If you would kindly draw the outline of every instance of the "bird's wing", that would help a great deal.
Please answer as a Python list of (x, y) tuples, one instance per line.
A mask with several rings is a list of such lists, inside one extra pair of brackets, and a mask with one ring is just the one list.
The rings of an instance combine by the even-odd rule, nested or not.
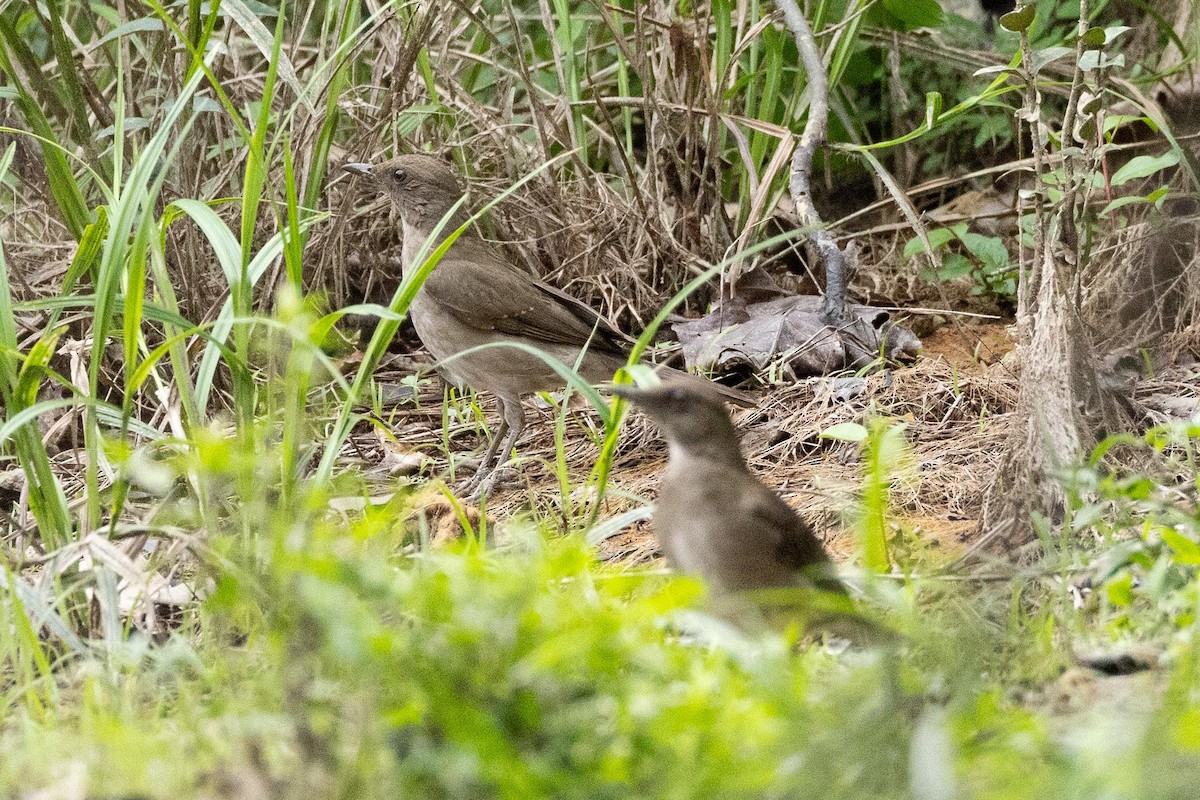
[(625, 350), (625, 338), (591, 307), (555, 288), (533, 278), (507, 262), (481, 243), (478, 247), (459, 247), (461, 240), (445, 254), (426, 280), (423, 288), (427, 296), (466, 325), (479, 329), (529, 338), (539, 342), (578, 346), (590, 341), (592, 349), (622, 355)]
[(754, 490), (745, 492), (741, 502), (768, 545), (772, 548), (778, 562), (794, 570), (801, 570), (818, 565), (829, 564), (829, 558), (811, 526), (777, 495), (756, 481)]

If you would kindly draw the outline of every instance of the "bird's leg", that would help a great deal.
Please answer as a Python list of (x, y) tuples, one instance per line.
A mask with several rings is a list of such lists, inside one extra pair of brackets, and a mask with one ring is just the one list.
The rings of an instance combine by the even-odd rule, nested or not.
[(517, 441), (525, 426), (524, 412), (519, 398), (503, 398), (499, 399), (501, 412), (504, 421), (493, 442), (493, 447), (488, 448), (490, 453), (501, 439), (500, 435), (506, 427), (509, 433), (504, 439), (500, 449), (490, 461), (486, 459), (472, 480), (478, 483), (467, 499), (476, 500), (490, 496), (496, 472), (510, 457)]
[(460, 494), (473, 493), (487, 475), (493, 462), (496, 458), (501, 442), (506, 438), (509, 428), (509, 421), (502, 416), (501, 423), (488, 446), (473, 476), (458, 487), (456, 491)]

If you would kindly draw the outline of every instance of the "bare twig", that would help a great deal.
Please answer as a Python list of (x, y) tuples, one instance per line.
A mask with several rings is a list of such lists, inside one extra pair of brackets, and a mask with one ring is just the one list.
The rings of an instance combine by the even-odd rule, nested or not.
[(846, 272), (844, 256), (817, 212), (812, 200), (810, 182), (813, 158), (817, 149), (825, 140), (828, 116), (828, 85), (821, 54), (817, 48), (812, 30), (795, 0), (775, 0), (793, 36), (808, 77), (809, 106), (806, 124), (792, 158), (790, 192), (801, 223), (808, 231), (807, 236), (826, 270), (826, 287), (821, 314), (827, 325), (839, 326), (845, 321)]

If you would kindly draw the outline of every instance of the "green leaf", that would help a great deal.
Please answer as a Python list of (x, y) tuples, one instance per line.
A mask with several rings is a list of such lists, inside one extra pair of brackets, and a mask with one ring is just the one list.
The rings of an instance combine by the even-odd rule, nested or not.
[(1131, 30), (1131, 27), (1122, 25), (1117, 25), (1104, 28), (1105, 38), (1104, 44), (1108, 44), (1127, 31)]
[(970, 275), (973, 271), (973, 266), (970, 260), (958, 253), (952, 253), (946, 257), (941, 268), (937, 271), (937, 277), (939, 281), (947, 281)]
[[(932, 248), (937, 249), (952, 241), (956, 240), (967, 231), (967, 223), (962, 223), (950, 227), (933, 229), (928, 232), (927, 237)], [(924, 246), (919, 237), (915, 237), (905, 244), (903, 254), (904, 258), (910, 258), (922, 252)]]
[(122, 24), (113, 29), (89, 46), (89, 50), (99, 47), (106, 43), (131, 34), (141, 32), (161, 32), (165, 30), (165, 26), (160, 19), (149, 17), (145, 17)]
[(1133, 601), (1132, 582), (1132, 576), (1128, 573), (1124, 573), (1119, 577), (1108, 582), (1105, 587), (1106, 592), (1108, 599), (1114, 606), (1123, 607), (1127, 607), (1131, 605)]
[(1010, 263), (1009, 253), (1002, 239), (998, 237), (990, 237), (967, 232), (960, 237), (968, 251), (981, 263), (985, 270), (991, 272), (1005, 270), (1009, 267)]
[(1177, 165), (1180, 160), (1180, 154), (1178, 150), (1172, 150), (1159, 156), (1137, 156), (1132, 159), (1115, 173), (1110, 181), (1113, 186), (1120, 186), (1132, 180), (1148, 177), (1160, 171)]
[(1165, 185), (1147, 195), (1146, 198), (1147, 202), (1159, 204), (1161, 200), (1169, 194), (1169, 187)]
[(830, 439), (849, 442), (861, 442), (865, 440), (868, 434), (867, 430), (863, 425), (856, 423), (840, 423), (829, 428), (820, 434), (820, 437)]
[(1140, 204), (1144, 204), (1148, 202), (1148, 198), (1141, 196), (1128, 196), (1115, 199), (1104, 207), (1099, 213), (1102, 216), (1110, 213), (1128, 205)]
[(1188, 537), (1173, 528), (1163, 528), (1159, 531), (1163, 541), (1168, 544), (1174, 553), (1176, 562), (1189, 565), (1200, 565), (1200, 544)]
[(1003, 74), (1009, 74), (1015, 76), (1020, 76), (1019, 70), (1007, 65), (994, 65), (981, 68), (972, 73), (972, 77), (980, 77)]
[(1169, 195), (1169, 187), (1163, 186), (1145, 196), (1132, 196), (1117, 198), (1104, 207), (1099, 213), (1104, 215), (1128, 205), (1139, 204), (1152, 204), (1161, 210), (1161, 205)]
[(1136, 475), (1119, 481), (1117, 485), (1123, 497), (1131, 500), (1142, 501), (1149, 500), (1157, 488), (1155, 482), (1145, 476)]
[(1001, 16), (999, 22), (1004, 29), (1015, 33), (1021, 33), (1028, 29), (1035, 19), (1036, 13), (1034, 5), (1027, 5)]
[(938, 27), (942, 24), (943, 16), (941, 6), (934, 0), (883, 0), (882, 4), (884, 8), (903, 23), (906, 29), (911, 29), (923, 27)]
[(992, 141), (996, 141), (1002, 144), (1011, 140), (1011, 119), (1006, 115), (990, 114), (982, 118), (973, 143), (974, 147), (978, 149)]
[(1078, 65), (1081, 70), (1088, 71), (1103, 68), (1108, 68), (1123, 67), (1125, 64), (1124, 54), (1119, 54), (1111, 57), (1098, 50), (1088, 50), (1083, 53), (1078, 62)]
[(926, 95), (926, 127), (932, 129), (936, 124), (941, 113), (942, 105), (942, 95), (938, 92), (928, 92)]
[(1157, 133), (1159, 129), (1152, 119), (1143, 115), (1127, 115), (1117, 114), (1105, 117), (1103, 128), (1103, 132), (1107, 135), (1120, 126), (1136, 122), (1146, 125), (1152, 133)]
[(1102, 47), (1107, 41), (1105, 29), (1094, 27), (1087, 30), (1084, 35), (1080, 37), (1080, 41), (1086, 48), (1095, 48)]
[(1062, 46), (1050, 47), (1035, 51), (1033, 59), (1033, 70), (1035, 74), (1041, 71), (1046, 65), (1075, 53), (1074, 48)]

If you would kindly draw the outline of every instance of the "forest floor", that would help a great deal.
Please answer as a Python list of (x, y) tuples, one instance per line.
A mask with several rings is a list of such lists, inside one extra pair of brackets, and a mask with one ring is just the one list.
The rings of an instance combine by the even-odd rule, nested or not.
[[(907, 467), (893, 477), (893, 533), (951, 555), (968, 544), (978, 524), (981, 499), (1007, 434), (1017, 381), (1002, 358), (1013, 348), (1004, 320), (982, 322), (946, 325), (925, 338), (923, 353), (915, 364), (866, 376), (860, 395), (838, 398), (833, 377), (814, 377), (752, 391), (760, 401), (754, 408), (732, 410), (746, 458), (754, 472), (817, 526), (833, 556), (848, 561), (855, 547), (853, 523), (862, 477), (858, 446), (821, 437), (833, 425), (879, 417), (904, 425), (911, 448)], [(464, 413), (465, 421), (450, 423), (442, 437), (442, 383), (435, 378), (421, 382), (416, 409), (406, 405), (384, 419), (396, 442), (369, 429), (351, 441), (345, 455), (377, 476), (381, 493), (396, 485), (388, 471), (420, 469), (419, 483), (430, 474), (446, 474), (450, 463), (469, 465), (471, 456), (484, 446), (477, 414)], [(555, 461), (556, 407), (539, 398), (526, 404), (530, 423), (518, 448), (519, 461), (509, 468), (486, 508), (489, 521), (495, 523), (535, 510), (561, 517), (565, 507)], [(665, 444), (636, 412), (626, 421), (601, 518), (609, 518), (653, 497), (666, 457)], [(587, 407), (571, 402), (563, 447), (567, 471), (576, 487), (596, 462), (598, 419)], [(642, 565), (658, 553), (649, 522), (639, 521), (609, 535), (599, 546), (602, 559), (632, 565)], [(439, 492), (428, 501), (436, 540), (454, 538), (462, 529)], [(397, 356), (391, 368), (401, 371), (422, 367), (421, 357)], [(495, 402), (479, 398), (488, 426), (495, 425)], [(401, 376), (384, 367), (377, 378), (382, 385), (397, 384)]]

